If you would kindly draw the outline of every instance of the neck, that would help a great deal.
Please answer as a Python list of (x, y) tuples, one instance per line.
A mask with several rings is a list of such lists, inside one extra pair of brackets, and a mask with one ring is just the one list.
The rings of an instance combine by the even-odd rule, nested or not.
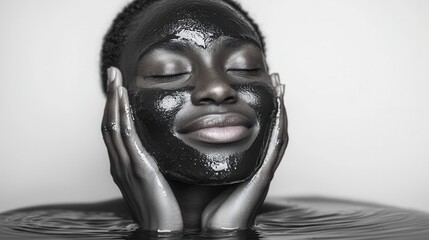
[(169, 184), (172, 189), (180, 207), (182, 215), (184, 227), (185, 230), (201, 230), (201, 217), (202, 213), (207, 205), (212, 200), (229, 186), (204, 186), (188, 184), (178, 182), (169, 180)]

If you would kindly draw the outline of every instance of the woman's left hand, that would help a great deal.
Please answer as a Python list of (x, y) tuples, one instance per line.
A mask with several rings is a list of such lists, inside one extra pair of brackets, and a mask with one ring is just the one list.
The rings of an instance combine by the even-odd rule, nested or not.
[(276, 92), (277, 112), (274, 127), (271, 134), (267, 152), (261, 167), (251, 179), (237, 185), (232, 189), (223, 193), (209, 203), (203, 212), (202, 217), (202, 228), (208, 230), (222, 230), (245, 229), (252, 227), (257, 211), (267, 195), (270, 183), (285, 151), (288, 142), (287, 125), (287, 119), (285, 107), (283, 102), (284, 92), (284, 86), (280, 82), (278, 73), (271, 74), (271, 80)]

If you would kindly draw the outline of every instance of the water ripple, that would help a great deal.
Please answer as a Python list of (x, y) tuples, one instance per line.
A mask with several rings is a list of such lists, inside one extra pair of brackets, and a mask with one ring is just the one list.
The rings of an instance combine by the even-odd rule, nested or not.
[(240, 231), (197, 233), (193, 232), (177, 233), (160, 233), (144, 231), (139, 231), (136, 225), (130, 220), (107, 211), (86, 211), (53, 209), (33, 210), (21, 210), (0, 214), (0, 239), (137, 239), (285, 239), (290, 240), (313, 239), (339, 239), (356, 240), (391, 239), (424, 240), (429, 239), (429, 214), (421, 212), (370, 204), (321, 198), (296, 198), (294, 199), (278, 199), (270, 203), (264, 212), (258, 215), (254, 229)]

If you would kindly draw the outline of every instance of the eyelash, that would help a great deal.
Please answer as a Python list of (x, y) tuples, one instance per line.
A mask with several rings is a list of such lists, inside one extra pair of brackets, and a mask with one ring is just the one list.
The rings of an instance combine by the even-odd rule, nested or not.
[[(159, 75), (153, 75), (147, 76), (147, 78), (151, 78), (159, 80), (169, 80), (171, 81), (179, 78), (185, 75), (190, 74), (186, 72), (184, 73), (171, 74)], [(260, 69), (260, 68), (239, 69), (238, 68), (236, 69), (228, 69), (227, 72), (232, 72), (241, 74), (246, 75), (253, 74), (257, 73)]]
[(251, 68), (249, 69), (228, 69), (227, 72), (232, 72), (236, 73), (249, 74), (256, 73), (261, 69), (259, 68)]
[(190, 74), (186, 72), (184, 73), (171, 74), (159, 75), (155, 75), (147, 76), (147, 78), (152, 78), (161, 80), (162, 79), (175, 80), (173, 79), (179, 78), (185, 75)]

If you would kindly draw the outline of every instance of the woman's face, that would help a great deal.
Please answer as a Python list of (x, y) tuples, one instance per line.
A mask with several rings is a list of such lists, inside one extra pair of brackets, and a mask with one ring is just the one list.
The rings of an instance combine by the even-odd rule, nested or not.
[(274, 95), (259, 38), (250, 24), (235, 10), (223, 3), (212, 1), (186, 1), (182, 0), (170, 1), (164, 0), (153, 4), (138, 16), (131, 29), (130, 40), (126, 43), (119, 66), (123, 70), (138, 133), (146, 149), (156, 160), (161, 170), (168, 178), (188, 183), (219, 185), (243, 181), (251, 177), (261, 164), (265, 151), (276, 107)]

